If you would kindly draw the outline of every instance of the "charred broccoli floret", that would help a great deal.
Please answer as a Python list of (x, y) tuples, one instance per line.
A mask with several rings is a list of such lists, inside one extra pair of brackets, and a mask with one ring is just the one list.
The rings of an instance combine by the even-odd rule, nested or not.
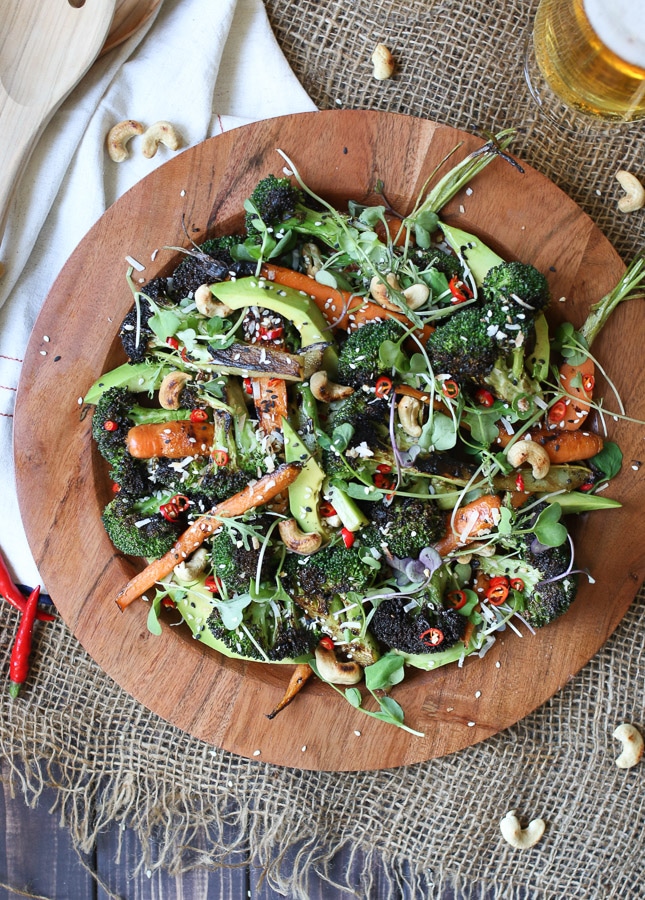
[(384, 341), (398, 342), (403, 333), (401, 327), (396, 320), (389, 319), (382, 322), (367, 323), (348, 336), (340, 351), (338, 361), (338, 379), (342, 384), (349, 385), (359, 390), (365, 385), (373, 385), (379, 376), (390, 371), (390, 367), (382, 362), (379, 351)]
[(251, 602), (245, 609), (242, 622), (234, 629), (228, 629), (224, 626), (219, 609), (215, 607), (208, 621), (207, 625), (213, 636), (224, 644), (231, 652), (253, 660), (276, 662), (288, 659), (297, 659), (311, 654), (319, 638), (319, 629), (311, 628), (301, 609), (290, 601), (284, 600), (277, 604)]
[(464, 636), (466, 625), (466, 618), (454, 610), (434, 607), (423, 603), (406, 612), (406, 608), (410, 603), (410, 598), (404, 595), (383, 600), (376, 609), (370, 625), (373, 635), (388, 648), (411, 654), (424, 654), (442, 651), (453, 645)]
[(452, 314), (445, 323), (438, 326), (428, 339), (426, 347), (431, 363), (436, 374), (448, 374), (458, 382), (483, 380), (489, 375), (499, 354), (499, 348), (488, 333), (485, 319), (480, 309), (471, 307)]
[(448, 280), (454, 277), (462, 278), (462, 268), (457, 256), (447, 252), (438, 247), (434, 247), (427, 250), (416, 250), (411, 256), (416, 267), (422, 272), (428, 269), (432, 268), (445, 275)]
[(102, 522), (111, 541), (118, 550), (128, 555), (149, 558), (159, 558), (169, 551), (185, 527), (186, 521), (180, 514), (175, 521), (169, 521), (159, 511), (161, 506), (169, 500), (169, 494), (151, 496), (143, 499), (134, 498), (122, 490), (106, 507), (102, 515)]
[(519, 316), (533, 317), (546, 309), (550, 302), (550, 290), (545, 276), (533, 265), (517, 261), (501, 262), (490, 269), (483, 280), (482, 289), (486, 307), (491, 307), (506, 315), (514, 322), (519, 319), (519, 324), (525, 320)]
[(211, 284), (225, 280), (231, 272), (238, 276), (251, 275), (254, 267), (245, 261), (238, 261), (233, 257), (236, 247), (243, 242), (244, 237), (236, 235), (229, 235), (207, 240), (197, 248), (186, 252), (186, 256), (173, 272), (172, 281), (172, 291), (177, 300), (190, 296), (203, 284)]
[[(366, 566), (363, 559), (363, 548), (359, 541), (349, 548), (340, 543), (329, 544), (310, 556), (299, 556), (295, 554), (288, 554), (285, 560), (284, 571), (292, 593), (305, 595), (309, 598), (321, 598), (324, 602), (339, 594), (345, 594), (350, 591), (360, 592), (366, 590), (374, 579), (374, 571)], [(322, 609), (326, 608), (326, 603), (322, 602)]]
[[(211, 559), (214, 577), (218, 581), (223, 583), (227, 594), (243, 593), (248, 591), (250, 582), (256, 579), (259, 567), (261, 566), (261, 578), (264, 582), (275, 574), (275, 563), (272, 553), (262, 553), (262, 546), (259, 540), (234, 528), (223, 529), (214, 536), (211, 543)], [(252, 520), (253, 528), (262, 534), (266, 523), (260, 516)]]
[(417, 557), (423, 548), (431, 546), (444, 535), (446, 526), (443, 514), (433, 502), (415, 498), (408, 498), (401, 500), (394, 500), (389, 506), (382, 503), (375, 503), (371, 514), (373, 523), (378, 529), (382, 542), (386, 543), (391, 554), (400, 558)]

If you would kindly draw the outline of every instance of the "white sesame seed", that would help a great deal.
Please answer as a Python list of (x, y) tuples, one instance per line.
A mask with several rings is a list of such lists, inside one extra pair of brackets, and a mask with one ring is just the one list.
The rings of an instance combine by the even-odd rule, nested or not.
[(301, 751), (301, 752), (305, 752), (307, 750), (307, 746), (306, 745), (302, 746)]
[(253, 752), (253, 756), (255, 756), (256, 757), (261, 755), (261, 751), (258, 749)]
[(478, 699), (481, 697), (481, 690), (480, 692), (479, 690), (475, 692), (475, 698)]
[(357, 737), (359, 737), (361, 736), (361, 732), (357, 730), (355, 730), (354, 733)]
[(471, 721), (467, 723), (468, 725), (468, 727), (474, 727), (476, 723), (473, 721)]
[(49, 342), (50, 341), (50, 337), (48, 335), (44, 335), (43, 337), (43, 341), (45, 342)]

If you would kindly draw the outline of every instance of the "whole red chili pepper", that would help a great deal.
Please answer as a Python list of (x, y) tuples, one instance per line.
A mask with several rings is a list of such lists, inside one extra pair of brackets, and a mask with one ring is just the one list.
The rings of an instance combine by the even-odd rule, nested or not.
[(17, 697), (21, 687), (28, 675), (34, 623), (36, 619), (37, 607), (41, 588), (37, 586), (31, 593), (28, 599), (19, 624), (10, 659), (10, 681), (9, 692), (12, 698)]
[[(24, 613), (27, 602), (25, 598), (13, 581), (8, 570), (2, 555), (0, 555), (0, 596), (4, 597), (11, 606)], [(40, 621), (54, 621), (56, 616), (38, 610), (36, 616)]]

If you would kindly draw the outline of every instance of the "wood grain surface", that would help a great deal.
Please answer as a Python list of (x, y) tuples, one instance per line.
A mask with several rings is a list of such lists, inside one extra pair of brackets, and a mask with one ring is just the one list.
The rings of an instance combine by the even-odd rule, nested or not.
[(163, 0), (116, 0), (114, 14), (107, 38), (100, 53), (101, 56), (118, 46), (134, 34), (156, 11)]
[[(104, 468), (90, 438), (90, 412), (80, 400), (97, 377), (124, 359), (116, 331), (132, 300), (125, 279), (127, 254), (144, 264), (143, 279), (170, 272), (179, 259), (169, 247), (187, 244), (183, 226), (194, 241), (241, 227), (241, 203), (261, 176), (284, 170), (278, 147), (294, 160), (307, 184), (334, 203), (369, 200), (380, 178), (392, 206), (407, 211), (436, 164), (462, 140), (461, 155), (481, 144), (480, 139), (428, 121), (379, 112), (328, 111), (269, 120), (225, 133), (182, 153), (147, 177), (107, 211), (64, 265), (35, 326), (24, 363), (15, 414), (15, 459), (20, 506), (31, 548), (45, 584), (70, 629), (106, 673), (135, 698), (183, 730), (237, 754), (287, 766), (324, 770), (359, 770), (395, 767), (454, 752), (504, 729), (550, 698), (589, 660), (616, 627), (643, 579), (643, 481), (633, 467), (642, 456), (642, 426), (608, 419), (611, 435), (623, 448), (626, 464), (608, 493), (625, 503), (622, 509), (580, 517), (574, 531), (579, 565), (592, 569), (596, 584), (582, 583), (577, 601), (565, 616), (534, 636), (503, 633), (485, 658), (427, 673), (412, 672), (392, 693), (406, 711), (406, 723), (426, 734), (421, 739), (362, 715), (322, 683), (311, 683), (290, 707), (271, 722), (265, 716), (280, 698), (290, 670), (224, 659), (192, 639), (183, 628), (165, 627), (161, 638), (146, 631), (147, 605), (138, 601), (121, 614), (113, 599), (140, 564), (113, 551), (99, 517), (111, 494)], [(624, 268), (620, 258), (590, 219), (544, 176), (526, 166), (524, 174), (497, 160), (472, 183), (472, 195), (461, 195), (444, 210), (447, 221), (478, 233), (506, 256), (534, 263), (547, 274), (554, 296), (553, 318), (581, 323), (590, 304), (614, 286)], [(645, 375), (640, 362), (639, 334), (645, 323), (642, 303), (621, 307), (593, 349), (609, 368), (631, 415), (644, 418)]]
[(115, 10), (115, 0), (98, 0), (79, 6), (72, 5), (68, 0), (54, 0), (41, 4), (24, 3), (19, 0), (0, 0), (0, 133), (11, 136), (11, 140), (5, 140), (0, 149), (0, 240), (2, 235), (9, 202), (40, 133), (62, 101), (88, 70), (99, 54), (108, 34)]

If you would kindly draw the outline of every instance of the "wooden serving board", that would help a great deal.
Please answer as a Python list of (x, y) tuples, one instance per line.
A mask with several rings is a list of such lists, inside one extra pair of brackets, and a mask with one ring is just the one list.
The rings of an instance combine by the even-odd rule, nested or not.
[(134, 34), (156, 11), (163, 0), (116, 0), (114, 16), (111, 24), (109, 33), (100, 55), (101, 56), (118, 46)]
[[(281, 696), (291, 669), (227, 660), (190, 638), (187, 629), (167, 627), (159, 638), (146, 631), (147, 604), (138, 601), (121, 614), (113, 599), (139, 565), (112, 550), (99, 517), (111, 495), (102, 460), (91, 444), (89, 411), (78, 402), (98, 376), (124, 360), (116, 332), (132, 301), (125, 279), (127, 254), (145, 265), (144, 279), (169, 272), (179, 259), (167, 246), (187, 245), (182, 222), (193, 240), (240, 228), (242, 202), (261, 176), (284, 171), (278, 147), (294, 160), (307, 184), (333, 202), (369, 199), (379, 178), (393, 207), (407, 211), (436, 164), (462, 140), (461, 155), (481, 144), (479, 139), (432, 122), (379, 112), (329, 111), (278, 118), (233, 130), (181, 153), (136, 185), (101, 218), (65, 264), (36, 322), (24, 364), (15, 414), (16, 475), (24, 525), (42, 577), (67, 625), (103, 670), (135, 698), (178, 727), (217, 747), (274, 764), (320, 770), (368, 770), (414, 763), (460, 750), (511, 725), (551, 697), (595, 654), (622, 618), (645, 575), (643, 551), (645, 486), (631, 464), (642, 457), (642, 427), (610, 420), (611, 435), (625, 451), (625, 468), (608, 493), (624, 503), (623, 509), (583, 516), (574, 530), (579, 564), (592, 569), (596, 584), (582, 582), (578, 598), (567, 615), (534, 636), (503, 633), (486, 657), (429, 673), (413, 673), (392, 692), (406, 712), (406, 723), (426, 734), (422, 739), (362, 715), (324, 684), (311, 683), (292, 705), (271, 722), (265, 717)], [(445, 210), (447, 221), (480, 234), (506, 256), (532, 262), (547, 274), (554, 294), (553, 317), (581, 322), (589, 305), (614, 286), (624, 268), (619, 257), (587, 215), (545, 177), (525, 165), (524, 174), (497, 160)], [(611, 372), (631, 415), (644, 419), (645, 378), (639, 347), (645, 316), (642, 303), (622, 307), (593, 349)]]

